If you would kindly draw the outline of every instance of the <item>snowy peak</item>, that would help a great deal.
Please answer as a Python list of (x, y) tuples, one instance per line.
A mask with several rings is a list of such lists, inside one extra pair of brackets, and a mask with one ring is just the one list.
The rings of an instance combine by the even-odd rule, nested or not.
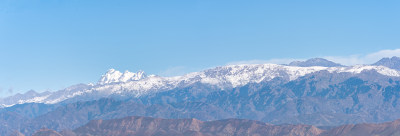
[(127, 71), (126, 71), (123, 73), (114, 69), (110, 69), (103, 75), (102, 76), (98, 82), (98, 84), (102, 85), (105, 84), (115, 83), (131, 81), (137, 81), (145, 78), (148, 76), (143, 72), (145, 71), (139, 71), (136, 73), (131, 72)]
[(309, 59), (305, 61), (295, 61), (290, 63), (289, 66), (293, 66), (306, 67), (316, 66), (329, 67), (342, 67), (343, 65), (337, 63), (321, 58), (311, 58), (313, 59)]
[(119, 80), (122, 75), (123, 74), (119, 71), (114, 70), (116, 69), (111, 69), (109, 70), (103, 75), (102, 76), (98, 83), (99, 84), (106, 84), (115, 82), (119, 82)]
[(377, 62), (371, 65), (381, 66), (384, 66), (390, 68), (398, 70), (400, 70), (400, 58), (395, 56), (391, 57), (393, 58), (383, 58)]
[(143, 79), (147, 77), (145, 73), (143, 72), (145, 71), (139, 71), (136, 73), (131, 72), (129, 71), (125, 71), (119, 79), (121, 81), (119, 82), (135, 81)]

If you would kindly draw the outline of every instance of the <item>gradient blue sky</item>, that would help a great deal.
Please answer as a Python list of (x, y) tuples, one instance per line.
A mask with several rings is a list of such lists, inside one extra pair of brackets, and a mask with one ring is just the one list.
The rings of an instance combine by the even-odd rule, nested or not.
[[(46, 90), (57, 90), (78, 83), (85, 83), (96, 82), (105, 71), (111, 68), (123, 71), (128, 70), (132, 71), (143, 70), (149, 74), (156, 74), (168, 76), (181, 74), (206, 68), (238, 62), (262, 62), (270, 60), (286, 60), (328, 56), (338, 60), (349, 60), (345, 57), (351, 57), (364, 60), (371, 54), (378, 53), (382, 50), (400, 52), (400, 38), (400, 1), (354, 0), (316, 1), (216, 0), (155, 0), (149, 1), (123, 0), (0, 0), (0, 98), (32, 89), (40, 92)], [(361, 62), (357, 60), (348, 64)]]

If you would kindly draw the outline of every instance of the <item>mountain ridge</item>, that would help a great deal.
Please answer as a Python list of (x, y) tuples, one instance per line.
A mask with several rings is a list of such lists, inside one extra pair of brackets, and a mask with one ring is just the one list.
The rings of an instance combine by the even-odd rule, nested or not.
[(9, 107), (16, 104), (28, 103), (30, 102), (52, 104), (61, 102), (73, 98), (87, 94), (95, 93), (94, 99), (105, 97), (116, 94), (123, 95), (129, 95), (133, 97), (137, 97), (157, 92), (170, 90), (172, 89), (187, 86), (199, 82), (222, 89), (228, 89), (245, 85), (249, 83), (258, 83), (264, 80), (271, 80), (274, 78), (282, 78), (288, 80), (293, 80), (311, 73), (319, 71), (328, 71), (332, 73), (347, 73), (358, 74), (366, 70), (374, 70), (383, 75), (396, 77), (400, 77), (400, 72), (383, 66), (378, 66), (360, 65), (345, 67), (319, 67), (321, 66), (306, 67), (288, 66), (273, 64), (251, 64), (243, 65), (231, 65), (218, 67), (197, 72), (190, 73), (182, 76), (170, 77), (150, 76), (146, 76), (143, 71), (133, 73), (126, 71), (125, 74), (112, 69), (102, 76), (98, 84), (83, 84), (76, 86), (72, 86), (55, 92), (43, 93), (39, 95), (31, 96), (28, 95), (27, 98), (17, 97), (13, 96), (1, 99), (0, 100), (0, 107)]
[(308, 67), (314, 66), (331, 67), (343, 67), (345, 66), (338, 63), (333, 62), (322, 58), (312, 58), (310, 59), (309, 59), (305, 61), (294, 61), (288, 64), (290, 66)]
[[(73, 129), (85, 124), (91, 120), (121, 118), (127, 116), (144, 116), (175, 119), (184, 118), (196, 118), (204, 121), (231, 118), (251, 119), (276, 124), (296, 124), (300, 123), (314, 125), (339, 125), (351, 123), (380, 122), (392, 120), (400, 118), (399, 110), (400, 104), (400, 77), (394, 75), (399, 71), (382, 66), (361, 65), (346, 67), (297, 67), (272, 64), (256, 64), (252, 65), (234, 65), (218, 67), (177, 77), (163, 77), (151, 76), (137, 81), (117, 82), (103, 85), (97, 84), (82, 84), (70, 87), (46, 97), (53, 101), (59, 100), (60, 96), (71, 96), (58, 103), (50, 104), (24, 103), (0, 109), (0, 123), (8, 125), (0, 128), (0, 134), (7, 134), (16, 129), (26, 134), (32, 134), (34, 130), (45, 127), (59, 131), (65, 129)], [(149, 90), (152, 92), (137, 96), (131, 93), (130, 87), (135, 88), (142, 84), (152, 86), (148, 81), (175, 81), (170, 86), (164, 86), (166, 82), (159, 82), (162, 87), (166, 87), (165, 90)], [(101, 88), (105, 91), (97, 90), (90, 90), (94, 88)], [(14, 122), (17, 120), (25, 120), (23, 123)], [(82, 90), (89, 90), (87, 93), (82, 93)], [(35, 94), (31, 91), (27, 94)]]
[[(264, 81), (260, 83), (253, 83), (248, 85), (227, 90), (219, 90), (199, 83), (186, 87), (139, 97), (132, 97), (126, 100), (122, 99), (104, 98), (92, 101), (82, 101), (58, 106), (57, 108), (46, 113), (42, 112), (37, 112), (42, 114), (32, 118), (25, 119), (23, 115), (17, 113), (24, 110), (15, 110), (16, 119), (10, 120), (5, 119), (4, 122), (8, 122), (11, 128), (22, 128), (24, 134), (28, 134), (35, 130), (45, 127), (59, 131), (65, 129), (75, 128), (84, 124), (93, 119), (104, 119), (121, 118), (127, 116), (147, 116), (151, 117), (176, 119), (183, 118), (196, 118), (204, 121), (231, 118), (251, 119), (274, 124), (303, 124), (331, 126), (353, 123), (374, 122), (380, 122), (392, 120), (400, 118), (399, 104), (400, 94), (397, 90), (400, 88), (400, 78), (395, 78), (381, 75), (375, 71), (366, 72), (359, 74), (355, 77), (349, 73), (333, 74), (326, 71), (321, 71), (292, 81), (288, 81), (281, 79), (275, 79), (271, 81)], [(10, 123), (21, 118), (26, 121), (22, 124), (14, 124)], [(3, 114), (8, 117), (10, 114), (0, 112), (0, 116)], [(28, 106), (11, 107), (12, 108), (23, 108)], [(328, 79), (336, 79), (331, 81)], [(370, 77), (363, 77), (367, 75)]]
[(123, 136), (128, 135), (194, 135), (198, 136), (225, 135), (268, 135), (291, 136), (364, 136), (368, 135), (393, 136), (400, 134), (400, 119), (388, 122), (376, 124), (356, 124), (344, 125), (328, 129), (323, 129), (310, 125), (299, 124), (295, 125), (288, 124), (284, 125), (273, 125), (252, 120), (240, 119), (228, 119), (212, 121), (202, 121), (195, 119), (169, 119), (134, 116), (130, 116), (122, 118), (107, 120), (93, 120), (82, 126), (71, 131), (63, 131), (59, 133), (53, 130), (47, 129), (41, 129), (32, 135), (35, 136), (43, 136), (54, 135), (58, 136), (93, 135)]
[(398, 70), (400, 70), (400, 57), (398, 57), (394, 56), (390, 58), (383, 58), (377, 62), (371, 65), (382, 66), (386, 66), (386, 67)]

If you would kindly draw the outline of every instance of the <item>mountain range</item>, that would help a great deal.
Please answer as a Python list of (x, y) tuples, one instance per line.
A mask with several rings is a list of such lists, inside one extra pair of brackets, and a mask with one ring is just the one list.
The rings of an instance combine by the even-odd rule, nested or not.
[(400, 118), (400, 73), (399, 69), (400, 59), (396, 57), (382, 59), (371, 65), (364, 65), (346, 66), (319, 58), (293, 62), (287, 65), (267, 64), (247, 64), (223, 66), (174, 77), (164, 77), (153, 75), (147, 75), (142, 71), (135, 73), (127, 71), (123, 73), (113, 69), (106, 72), (96, 84), (79, 84), (54, 92), (47, 92), (39, 93), (32, 91), (0, 99), (0, 125), (0, 135), (9, 135), (16, 131), (29, 135), (44, 127), (57, 131), (66, 130), (74, 130), (93, 120), (98, 120), (122, 118), (130, 116), (141, 116), (171, 119), (179, 119), (196, 118), (201, 122), (235, 118), (246, 119), (275, 124), (306, 124), (321, 127), (329, 127), (347, 124), (364, 123), (378, 123), (390, 121)]
[[(253, 136), (257, 135), (282, 136), (366, 136), (371, 135), (378, 136), (395, 136), (400, 135), (400, 120), (398, 120), (377, 124), (368, 124), (344, 125), (328, 129), (320, 128), (314, 126), (298, 124), (299, 125), (274, 125), (262, 122), (242, 119), (228, 119), (212, 121), (202, 121), (195, 119), (166, 119), (145, 117), (133, 116), (123, 118), (108, 120), (93, 120), (86, 124), (73, 130), (64, 130), (59, 132), (49, 129), (43, 128), (34, 133), (33, 136), (90, 136), (88, 135), (102, 136), (119, 135), (117, 136), (146, 135), (184, 136), (188, 135), (195, 136), (238, 136), (249, 135)], [(14, 133), (22, 135), (19, 131)]]
[[(127, 71), (122, 73), (113, 69), (111, 69), (101, 77), (97, 84), (78, 84), (59, 91), (38, 93), (31, 91), (24, 94), (19, 94), (6, 98), (0, 99), (0, 105), (3, 107), (9, 107), (16, 104), (31, 103), (38, 103), (53, 104), (65, 101), (72, 100), (77, 97), (86, 96), (90, 95), (90, 97), (84, 97), (88, 100), (92, 100), (117, 94), (118, 95), (127, 95), (137, 97), (144, 95), (171, 90), (178, 88), (183, 88), (198, 83), (224, 90), (243, 86), (250, 83), (259, 83), (262, 81), (269, 81), (275, 78), (280, 78), (291, 81), (303, 76), (317, 72), (326, 71), (339, 74), (342, 73), (358, 74), (364, 71), (373, 70), (385, 76), (396, 77), (400, 77), (400, 72), (394, 69), (389, 68), (384, 65), (360, 65), (344, 67), (338, 63), (338, 67), (329, 67), (337, 64), (321, 58), (315, 58), (302, 62), (296, 61), (289, 64), (292, 65), (297, 64), (301, 66), (289, 66), (273, 64), (265, 64), (233, 65), (218, 67), (198, 72), (190, 73), (182, 76), (170, 77), (162, 77), (154, 75), (147, 76), (143, 71), (141, 71), (134, 73)], [(388, 58), (385, 58), (376, 63), (383, 63)], [(324, 68), (327, 64), (331, 64)]]

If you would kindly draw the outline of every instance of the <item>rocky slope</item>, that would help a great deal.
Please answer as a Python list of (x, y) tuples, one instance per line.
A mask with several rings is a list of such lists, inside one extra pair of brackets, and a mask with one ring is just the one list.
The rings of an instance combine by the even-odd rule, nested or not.
[(53, 130), (42, 128), (44, 129), (41, 129), (34, 133), (32, 136), (64, 136), (59, 133)]
[(345, 125), (329, 129), (320, 129), (314, 126), (308, 125), (272, 125), (257, 121), (241, 119), (229, 119), (213, 121), (202, 121), (195, 119), (167, 119), (133, 116), (132, 116), (119, 119), (105, 120), (94, 120), (72, 131), (63, 131), (59, 133), (53, 130), (45, 129), (41, 129), (32, 135), (35, 136), (87, 136), (91, 135), (102, 136), (129, 136), (133, 135), (150, 136), (156, 135), (171, 136), (184, 136), (188, 135), (199, 136), (245, 136), (243, 135), (260, 136), (264, 135), (273, 136), (379, 136), (398, 136), (400, 133), (400, 120), (396, 120), (391, 122), (387, 122), (378, 124), (367, 124)]
[[(259, 135), (294, 136), (314, 136), (319, 134), (323, 131), (313, 126), (307, 125), (282, 125), (276, 126), (257, 121), (238, 119), (230, 119), (214, 121), (206, 121), (206, 122), (195, 119), (165, 119), (133, 116), (120, 119), (106, 120), (94, 120), (85, 125), (74, 130), (65, 136), (75, 135), (80, 136), (96, 135), (97, 136), (128, 136), (135, 135), (148, 136), (152, 135), (175, 136), (184, 136), (188, 135), (197, 136), (239, 136), (250, 135), (254, 136)], [(51, 134), (55, 135), (60, 133), (49, 130), (40, 130), (33, 135), (35, 136), (46, 136), (43, 134)]]
[(323, 136), (399, 136), (400, 134), (400, 120), (394, 120), (396, 121), (382, 123), (378, 124), (365, 124), (367, 123), (362, 124), (350, 125), (345, 125), (334, 128), (325, 132), (320, 135)]
[(395, 56), (391, 58), (384, 58), (373, 64), (371, 65), (379, 66), (383, 66), (393, 69), (400, 70), (400, 57), (397, 57)]

